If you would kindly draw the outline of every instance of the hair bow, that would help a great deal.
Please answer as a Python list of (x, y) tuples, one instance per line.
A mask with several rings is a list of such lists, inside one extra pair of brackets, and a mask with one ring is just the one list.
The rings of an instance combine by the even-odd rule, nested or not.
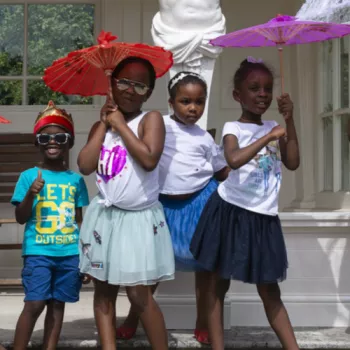
[(255, 57), (249, 56), (248, 55), (247, 60), (249, 63), (255, 63), (253, 64), (259, 63), (263, 63), (263, 60), (260, 58), (257, 59), (253, 58)]

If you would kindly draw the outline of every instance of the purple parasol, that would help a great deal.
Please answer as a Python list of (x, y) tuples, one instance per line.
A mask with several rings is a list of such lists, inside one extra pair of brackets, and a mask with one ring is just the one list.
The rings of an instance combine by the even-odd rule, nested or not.
[(282, 46), (287, 45), (307, 44), (308, 43), (319, 42), (342, 37), (350, 34), (350, 25), (310, 21), (300, 21), (295, 17), (284, 15), (279, 15), (266, 23), (240, 30), (220, 36), (210, 41), (211, 45), (223, 47), (263, 47), (274, 46), (278, 47), (280, 55), (281, 83), (282, 92), (284, 91), (283, 72), (283, 50)]

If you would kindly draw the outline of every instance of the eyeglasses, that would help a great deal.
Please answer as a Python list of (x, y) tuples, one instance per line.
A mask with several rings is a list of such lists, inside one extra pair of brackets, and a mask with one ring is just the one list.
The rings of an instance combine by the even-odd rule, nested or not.
[(36, 139), (39, 145), (47, 145), (52, 140), (54, 140), (55, 143), (60, 144), (66, 144), (71, 137), (71, 135), (67, 133), (58, 133), (54, 134), (38, 134), (36, 135)]
[(149, 88), (148, 86), (143, 83), (137, 82), (131, 80), (125, 79), (115, 79), (116, 83), (117, 83), (117, 87), (120, 91), (124, 91), (132, 87), (137, 94), (140, 95), (144, 95), (148, 92)]

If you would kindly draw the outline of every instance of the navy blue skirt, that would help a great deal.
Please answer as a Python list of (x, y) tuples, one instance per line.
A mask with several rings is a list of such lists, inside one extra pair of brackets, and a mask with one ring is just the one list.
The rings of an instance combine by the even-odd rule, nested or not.
[(278, 216), (272, 216), (255, 213), (231, 204), (223, 200), (216, 190), (208, 201), (203, 211), (190, 245), (190, 251), (201, 266), (210, 271), (217, 271), (222, 278), (237, 280), (247, 283), (256, 284), (276, 283), (285, 279), (288, 265), (286, 249), (280, 221)]
[(218, 184), (215, 179), (211, 179), (206, 186), (191, 197), (184, 200), (173, 199), (163, 195), (160, 195), (159, 199), (163, 206), (166, 220), (168, 225), (172, 240), (175, 258), (175, 267), (177, 271), (189, 272), (205, 270), (196, 261), (189, 249), (190, 244), (194, 233), (203, 210), (208, 200), (211, 196), (217, 190)]

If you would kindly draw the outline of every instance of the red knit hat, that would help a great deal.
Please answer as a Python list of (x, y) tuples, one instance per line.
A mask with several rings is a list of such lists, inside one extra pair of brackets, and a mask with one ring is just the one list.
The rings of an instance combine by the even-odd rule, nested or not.
[(50, 100), (47, 107), (43, 111), (39, 113), (38, 117), (36, 119), (34, 126), (34, 134), (38, 134), (42, 129), (48, 126), (53, 125), (58, 126), (64, 129), (74, 138), (74, 125), (73, 120), (71, 114), (67, 113), (64, 109), (60, 109), (55, 106), (54, 102)]

